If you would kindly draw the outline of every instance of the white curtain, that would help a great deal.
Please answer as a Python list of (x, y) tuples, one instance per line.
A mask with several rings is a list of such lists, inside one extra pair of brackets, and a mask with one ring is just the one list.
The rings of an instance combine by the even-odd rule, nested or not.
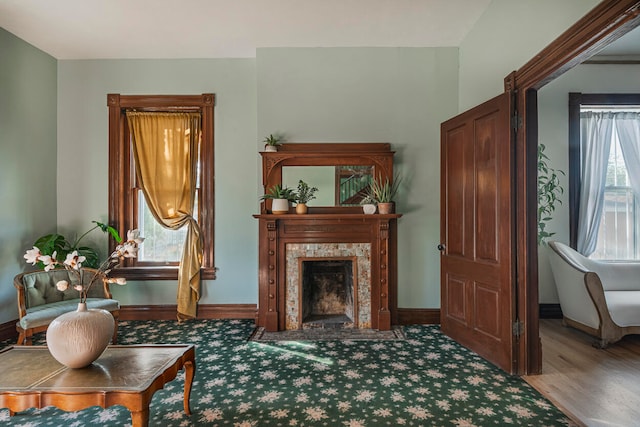
[(578, 226), (577, 250), (586, 256), (590, 255), (596, 248), (598, 232), (603, 210), (606, 175), (613, 130), (614, 115), (610, 112), (581, 112), (581, 184)]
[(640, 113), (636, 112), (620, 112), (615, 114), (615, 127), (620, 144), (623, 156), (629, 176), (631, 186), (637, 199), (640, 200), (640, 167), (635, 165), (640, 165)]

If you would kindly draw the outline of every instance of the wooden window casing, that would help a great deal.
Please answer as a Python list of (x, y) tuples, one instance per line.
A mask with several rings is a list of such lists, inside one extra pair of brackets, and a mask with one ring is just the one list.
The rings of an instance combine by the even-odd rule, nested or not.
[[(169, 112), (199, 111), (202, 116), (202, 137), (200, 157), (200, 189), (197, 216), (203, 239), (203, 255), (201, 278), (210, 280), (216, 278), (214, 263), (214, 112), (215, 94), (189, 95), (130, 95), (108, 94), (107, 103), (109, 110), (109, 224), (122, 233), (137, 227), (137, 194), (134, 181), (135, 177), (126, 116), (126, 110)], [(127, 259), (119, 269), (118, 275), (133, 280), (178, 280), (178, 265), (138, 265), (135, 259)], [(111, 238), (109, 250), (115, 249), (115, 243)]]

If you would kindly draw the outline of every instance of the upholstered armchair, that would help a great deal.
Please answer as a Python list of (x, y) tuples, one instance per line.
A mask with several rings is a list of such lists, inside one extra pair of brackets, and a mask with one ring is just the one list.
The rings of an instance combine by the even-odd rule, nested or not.
[(551, 241), (548, 246), (552, 249), (549, 257), (565, 324), (574, 327), (598, 338), (597, 347), (603, 348), (629, 334), (640, 334), (640, 262), (606, 262), (589, 259), (565, 244)]
[[(75, 280), (66, 269), (57, 269), (48, 271), (38, 271), (22, 273), (15, 276), (14, 283), (17, 293), (19, 320), (16, 325), (19, 336), (18, 345), (31, 345), (33, 334), (46, 330), (53, 319), (62, 314), (76, 310), (79, 302), (79, 293), (71, 287), (63, 292), (56, 289), (56, 283), (61, 280), (68, 280), (71, 284)], [(89, 289), (87, 301), (87, 309), (96, 308), (108, 310), (114, 317), (115, 326), (112, 341), (115, 345), (117, 338), (117, 330), (120, 305), (118, 301), (113, 299), (107, 281), (97, 280)], [(85, 271), (91, 273), (82, 275), (87, 283), (96, 271), (85, 267)]]

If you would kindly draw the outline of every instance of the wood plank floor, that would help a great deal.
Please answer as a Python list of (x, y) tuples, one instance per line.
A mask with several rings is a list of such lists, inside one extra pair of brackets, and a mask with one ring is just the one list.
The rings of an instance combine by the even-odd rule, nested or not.
[(590, 427), (603, 426), (622, 426), (627, 427), (640, 426), (640, 335), (631, 335), (603, 350), (592, 347), (595, 338), (569, 327), (562, 326), (561, 320), (543, 318), (540, 322), (540, 333), (542, 344), (543, 369), (541, 375), (525, 376), (525, 380), (561, 409), (578, 424)]

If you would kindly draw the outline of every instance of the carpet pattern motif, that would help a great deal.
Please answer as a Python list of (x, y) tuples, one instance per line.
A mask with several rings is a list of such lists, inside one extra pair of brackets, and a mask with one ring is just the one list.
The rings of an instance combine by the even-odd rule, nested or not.
[[(532, 426), (561, 426), (572, 424), (558, 409), (518, 377), (509, 376), (442, 334), (437, 325), (404, 326), (406, 340), (344, 340), (256, 342), (247, 340), (255, 330), (250, 320), (199, 320), (178, 324), (174, 321), (121, 321), (118, 344), (165, 343), (196, 343), (196, 371), (191, 398), (192, 416), (184, 415), (183, 408), (184, 373), (154, 394), (150, 409), (150, 426), (234, 426), (241, 427), (264, 426), (502, 426), (509, 425)], [(6, 426), (36, 427), (71, 426), (130, 426), (130, 413), (123, 407), (115, 406), (107, 409), (95, 407), (76, 412), (65, 412), (54, 408), (30, 409), (10, 418), (6, 409), (0, 409), (0, 424)], [(33, 344), (43, 344), (44, 334), (40, 334)], [(1, 348), (13, 343), (3, 342)]]

